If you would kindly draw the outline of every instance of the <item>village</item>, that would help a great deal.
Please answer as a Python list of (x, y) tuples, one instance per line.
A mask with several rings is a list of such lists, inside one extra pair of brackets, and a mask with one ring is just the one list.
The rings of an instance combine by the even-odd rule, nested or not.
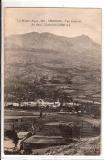
[(97, 115), (97, 113), (100, 117), (100, 110), (99, 106), (102, 104), (100, 102), (93, 99), (94, 100), (82, 98), (75, 98), (73, 99), (69, 97), (68, 96), (69, 100), (65, 101), (64, 100), (65, 97), (62, 97), (56, 101), (51, 100), (50, 102), (43, 99), (37, 99), (36, 101), (22, 102), (6, 102), (5, 105), (5, 110), (6, 108), (9, 109), (21, 109), (25, 110), (26, 109), (30, 109), (28, 110), (34, 109), (34, 111), (37, 110), (42, 109), (46, 111), (61, 111), (59, 112), (65, 111), (69, 112), (71, 114), (76, 114), (80, 113), (85, 114), (83, 113), (90, 114)]

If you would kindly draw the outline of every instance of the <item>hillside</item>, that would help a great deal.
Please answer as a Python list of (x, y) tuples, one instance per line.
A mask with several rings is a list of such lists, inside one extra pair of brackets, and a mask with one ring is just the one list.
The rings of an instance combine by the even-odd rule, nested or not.
[[(23, 92), (29, 93), (30, 89), (32, 95), (34, 91), (34, 81), (38, 81), (45, 76), (48, 77), (47, 83), (46, 84), (51, 86), (53, 85), (52, 80), (50, 83), (49, 79), (53, 79), (54, 76), (60, 81), (57, 85), (57, 87), (61, 85), (63, 80), (63, 86), (69, 87), (69, 89), (78, 90), (76, 94), (80, 95), (95, 94), (100, 92), (100, 76), (101, 54), (101, 46), (92, 41), (87, 35), (83, 35), (76, 37), (70, 38), (59, 36), (49, 33), (42, 33), (32, 32), (28, 33), (19, 35), (13, 35), (5, 38), (5, 89), (6, 97), (13, 98), (15, 99), (16, 94)], [(66, 79), (71, 80), (71, 85), (66, 83)], [(45, 87), (42, 86), (46, 83), (41, 83), (41, 87)], [(54, 84), (54, 85), (56, 89), (56, 85)], [(24, 96), (27, 98), (27, 95)]]
[(33, 150), (33, 153), (34, 155), (38, 153), (40, 155), (77, 155), (75, 156), (80, 155), (99, 155), (100, 153), (100, 137), (95, 137), (91, 138), (86, 138), (82, 139), (84, 138), (81, 139), (77, 142), (72, 143), (68, 145), (57, 146), (55, 147), (50, 147), (43, 149), (37, 149)]

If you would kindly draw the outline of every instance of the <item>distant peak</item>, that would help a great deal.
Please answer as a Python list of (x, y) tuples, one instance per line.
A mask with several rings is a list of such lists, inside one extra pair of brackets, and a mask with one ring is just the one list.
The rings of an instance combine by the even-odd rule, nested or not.
[(52, 36), (54, 35), (55, 36), (57, 35), (47, 32), (43, 32), (39, 34), (43, 35)]
[(93, 41), (88, 35), (83, 34), (81, 35), (76, 37), (76, 39), (83, 41), (90, 41), (88, 40)]
[(24, 35), (39, 35), (39, 33), (37, 32), (31, 32), (23, 34)]
[(88, 38), (90, 37), (84, 34), (81, 35), (77, 37), (84, 38), (90, 39)]

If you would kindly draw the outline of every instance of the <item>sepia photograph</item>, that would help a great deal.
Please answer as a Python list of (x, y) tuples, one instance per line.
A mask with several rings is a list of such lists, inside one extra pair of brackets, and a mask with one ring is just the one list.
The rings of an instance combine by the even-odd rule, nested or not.
[(75, 156), (79, 155), (92, 156), (97, 156), (101, 155), (101, 49), (102, 45), (101, 38), (101, 15), (102, 13), (100, 8), (73, 8), (67, 7), (57, 8), (34, 8), (19, 8), (11, 7), (13, 8), (6, 7), (4, 10), (4, 107), (4, 146), (3, 150), (5, 155), (66, 155)]

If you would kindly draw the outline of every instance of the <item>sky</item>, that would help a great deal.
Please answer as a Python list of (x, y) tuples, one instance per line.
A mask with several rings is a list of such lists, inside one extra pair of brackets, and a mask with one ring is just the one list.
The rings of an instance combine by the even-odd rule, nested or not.
[[(98, 43), (101, 43), (101, 9), (86, 9), (68, 8), (5, 8), (4, 15), (5, 20), (4, 21), (4, 30), (5, 36), (16, 34), (21, 34), (31, 32), (40, 32), (38, 33), (45, 32), (49, 32), (54, 34), (68, 37), (72, 37), (79, 36), (83, 34), (84, 34), (88, 36)], [(51, 23), (51, 26), (46, 26), (46, 23)], [(65, 26), (59, 26), (60, 23), (65, 24)], [(49, 22), (49, 20), (53, 20), (55, 22)], [(33, 19), (35, 22), (34, 24), (32, 21)], [(67, 23), (70, 26), (66, 26)], [(57, 26), (52, 24), (57, 24)], [(25, 22), (21, 21), (24, 20), (25, 20)], [(38, 26), (36, 25), (39, 24)], [(38, 19), (38, 23), (37, 21)], [(44, 21), (45, 19), (45, 23)]]

